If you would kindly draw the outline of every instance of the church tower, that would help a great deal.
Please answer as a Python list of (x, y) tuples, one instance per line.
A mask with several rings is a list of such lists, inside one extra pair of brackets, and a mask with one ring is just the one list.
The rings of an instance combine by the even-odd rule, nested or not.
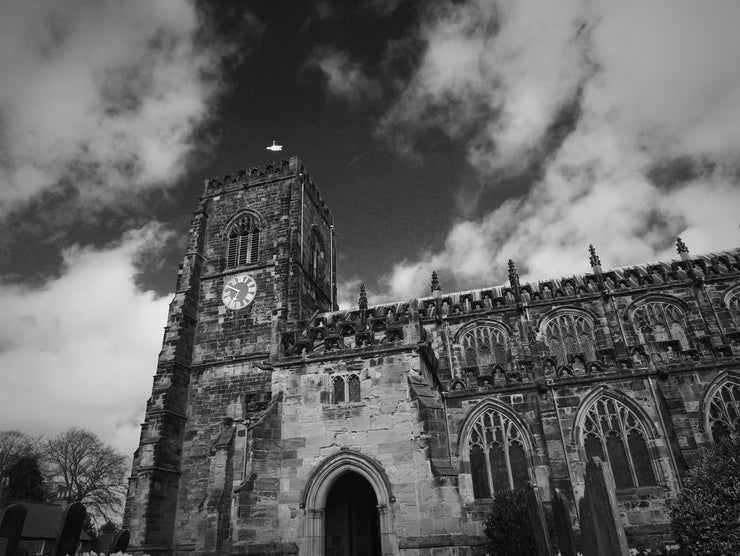
[[(247, 433), (249, 411), (269, 405), (271, 394), (269, 358), (278, 345), (281, 323), (308, 319), (313, 313), (333, 310), (336, 305), (336, 274), (332, 216), (299, 159), (292, 159), (206, 181), (205, 188), (190, 226), (187, 250), (179, 269), (175, 296), (171, 303), (162, 348), (129, 483), (124, 523), (132, 532), (132, 546), (148, 554), (220, 551), (228, 532), (233, 476), (232, 451), (221, 449), (234, 444), (235, 421), (242, 437)], [(222, 421), (223, 430), (213, 442), (213, 417)]]

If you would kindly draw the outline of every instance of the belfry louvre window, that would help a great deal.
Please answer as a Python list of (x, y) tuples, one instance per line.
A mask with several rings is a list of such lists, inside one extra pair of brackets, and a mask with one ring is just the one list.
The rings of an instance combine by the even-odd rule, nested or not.
[(480, 325), (466, 332), (461, 336), (459, 341), (463, 351), (465, 367), (482, 367), (495, 364), (505, 366), (507, 362), (508, 350), (508, 335), (506, 331), (494, 326)]
[(361, 402), (360, 383), (359, 377), (353, 373), (349, 375), (338, 375), (333, 377), (332, 382), (332, 402), (335, 404), (356, 403)]
[(542, 328), (546, 342), (552, 355), (556, 358), (559, 365), (569, 365), (569, 356), (580, 355), (584, 356), (587, 361), (592, 361), (596, 359), (593, 326), (591, 319), (579, 313), (573, 312), (562, 312), (548, 319)]
[(617, 399), (607, 396), (602, 396), (591, 405), (587, 412), (583, 426), (582, 440), (587, 458), (597, 457), (610, 463), (614, 477), (616, 488), (621, 489), (657, 485), (646, 440), (647, 436), (644, 427), (634, 412)]
[(248, 264), (257, 263), (260, 243), (260, 227), (259, 222), (256, 216), (251, 214), (246, 214), (238, 219), (231, 227), (228, 232), (227, 261), (226, 268), (232, 268)]
[(740, 384), (728, 381), (714, 393), (709, 404), (708, 415), (709, 427), (713, 440), (716, 443), (734, 433), (740, 432)]
[(323, 243), (317, 232), (313, 229), (311, 237), (310, 252), (311, 259), (310, 264), (310, 270), (312, 278), (317, 282), (322, 282), (325, 277), (325, 257)]
[(512, 421), (500, 412), (492, 409), (480, 415), (473, 424), (468, 439), (468, 448), (474, 495), (475, 499), (492, 498), (495, 492), (515, 488), (523, 487), (528, 479), (527, 462), (522, 433)]

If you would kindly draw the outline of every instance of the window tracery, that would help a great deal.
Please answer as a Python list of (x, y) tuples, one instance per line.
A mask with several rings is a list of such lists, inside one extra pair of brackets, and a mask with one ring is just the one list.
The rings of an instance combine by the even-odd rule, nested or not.
[(497, 365), (506, 366), (509, 359), (509, 339), (508, 334), (503, 328), (489, 325), (479, 325), (461, 335), (459, 342), (462, 349), (464, 361), (463, 367), (483, 367)]
[(732, 381), (726, 381), (712, 396), (708, 408), (708, 417), (709, 431), (712, 436), (713, 441), (716, 443), (734, 433), (740, 432), (740, 384)]
[(726, 305), (729, 309), (732, 320), (736, 327), (740, 327), (740, 289), (730, 293), (730, 295), (726, 297), (725, 301)]
[(491, 408), (478, 416), (472, 424), (467, 441), (474, 498), (491, 498), (497, 491), (523, 487), (528, 479), (528, 465), (523, 433), (511, 419), (501, 412)]
[(647, 435), (645, 427), (633, 410), (620, 401), (610, 396), (602, 396), (592, 403), (586, 413), (581, 432), (582, 436), (581, 441), (587, 458), (597, 457), (610, 463), (614, 477), (616, 487), (619, 489), (658, 485), (647, 445)]
[(556, 358), (558, 365), (568, 365), (578, 358), (581, 364), (585, 361), (596, 361), (594, 328), (592, 319), (586, 315), (575, 311), (563, 311), (547, 319), (542, 326), (542, 332), (551, 354)]
[(236, 220), (230, 227), (227, 235), (228, 239), (226, 262), (226, 268), (233, 268), (244, 265), (256, 263), (258, 259), (260, 243), (260, 225), (258, 217), (248, 212)]
[(678, 306), (672, 303), (664, 301), (649, 301), (636, 308), (632, 314), (632, 320), (642, 343), (655, 342), (661, 343), (670, 342), (675, 342), (681, 351), (690, 349), (683, 310)]

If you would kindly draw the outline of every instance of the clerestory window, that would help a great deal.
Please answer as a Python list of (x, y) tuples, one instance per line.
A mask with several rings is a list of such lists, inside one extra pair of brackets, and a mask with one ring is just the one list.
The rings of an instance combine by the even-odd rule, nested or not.
[(253, 214), (245, 214), (235, 221), (228, 230), (228, 241), (226, 261), (226, 268), (233, 268), (244, 265), (256, 263), (258, 260), (260, 244), (260, 224), (257, 216)]
[(522, 432), (510, 418), (495, 409), (491, 408), (478, 416), (472, 424), (467, 443), (474, 497), (478, 499), (491, 498), (496, 492), (525, 486), (528, 479), (527, 456)]
[(636, 329), (639, 338), (642, 343), (655, 342), (659, 343), (675, 342), (682, 351), (690, 348), (686, 330), (686, 325), (683, 310), (675, 304), (663, 301), (649, 301), (642, 304), (632, 312), (631, 319)]
[(647, 436), (645, 428), (635, 413), (619, 400), (609, 396), (601, 396), (588, 408), (582, 429), (582, 442), (587, 458), (597, 457), (610, 463), (616, 486), (619, 489), (658, 485), (656, 479), (647, 443)]
[(487, 325), (479, 325), (463, 334), (460, 338), (459, 342), (463, 351), (465, 367), (484, 367), (497, 364), (505, 367), (509, 359), (508, 340), (508, 334), (503, 327)]
[(557, 313), (543, 322), (541, 329), (551, 354), (556, 360), (559, 365), (569, 365), (577, 355), (585, 361), (592, 361), (596, 360), (595, 349), (594, 328), (592, 319), (581, 313), (567, 310)]

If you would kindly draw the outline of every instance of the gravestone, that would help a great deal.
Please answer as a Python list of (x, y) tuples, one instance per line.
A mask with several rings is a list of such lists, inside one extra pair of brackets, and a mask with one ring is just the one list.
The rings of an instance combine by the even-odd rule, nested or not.
[(111, 554), (115, 554), (119, 552), (124, 553), (127, 549), (130, 538), (130, 530), (119, 530), (113, 525), (107, 522), (100, 530), (97, 541), (99, 552), (107, 556)]
[(582, 548), (583, 556), (629, 556), (629, 550), (616, 499), (614, 479), (609, 464), (595, 457), (588, 459), (586, 467), (586, 480), (584, 496), (580, 503), (580, 511), (582, 538)]
[(62, 522), (54, 544), (53, 556), (61, 556), (74, 555), (76, 551), (86, 514), (86, 509), (82, 503), (77, 502), (70, 504), (65, 508)]
[(528, 481), (525, 487), (526, 504), (538, 556), (552, 556), (552, 549), (548, 533), (548, 529), (539, 489), (532, 482)]
[(113, 543), (110, 550), (109, 554), (124, 553), (128, 547), (130, 539), (130, 531), (126, 529), (118, 531), (115, 535)]
[(12, 504), (5, 508), (0, 519), (0, 539), (4, 540), (4, 546), (0, 545), (0, 556), (14, 556), (18, 545), (25, 521), (27, 512), (26, 508), (19, 504)]
[(553, 487), (552, 494), (553, 518), (556, 532), (559, 542), (559, 548), (562, 556), (577, 556), (577, 552), (571, 523), (570, 514), (568, 510), (567, 505), (559, 489)]

